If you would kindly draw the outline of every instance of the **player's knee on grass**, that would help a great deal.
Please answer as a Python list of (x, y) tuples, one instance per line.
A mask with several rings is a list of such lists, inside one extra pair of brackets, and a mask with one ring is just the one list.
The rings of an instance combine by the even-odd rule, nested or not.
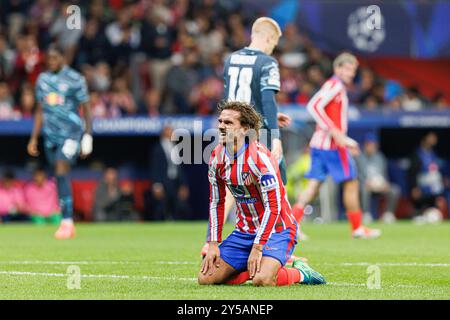
[(225, 281), (221, 279), (218, 278), (216, 274), (213, 273), (212, 275), (206, 274), (206, 275), (200, 272), (198, 276), (198, 281), (199, 285), (208, 285), (221, 284), (225, 283)]
[(255, 275), (252, 280), (252, 284), (255, 286), (275, 286), (276, 284), (276, 278), (273, 276), (268, 274), (264, 274), (260, 272)]

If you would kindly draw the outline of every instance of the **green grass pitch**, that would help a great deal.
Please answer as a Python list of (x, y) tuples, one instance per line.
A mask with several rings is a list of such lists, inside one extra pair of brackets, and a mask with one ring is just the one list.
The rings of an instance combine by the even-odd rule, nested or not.
[[(296, 246), (295, 254), (307, 257), (311, 266), (324, 274), (328, 284), (323, 286), (296, 285), (289, 287), (254, 287), (249, 283), (239, 286), (200, 286), (195, 282), (201, 259), (199, 253), (205, 236), (206, 222), (181, 222), (177, 223), (121, 224), (77, 224), (77, 238), (61, 242), (53, 238), (54, 227), (41, 227), (30, 225), (0, 225), (0, 299), (171, 299), (178, 300), (201, 299), (231, 299), (235, 300), (256, 299), (450, 299), (450, 224), (417, 226), (409, 222), (401, 222), (394, 225), (379, 225), (383, 231), (381, 239), (368, 241), (352, 240), (349, 235), (349, 226), (345, 223), (319, 225), (305, 224), (304, 229), (311, 239)], [(367, 273), (369, 265), (377, 265), (380, 272), (380, 289), (368, 289), (368, 278), (375, 275)], [(77, 286), (66, 273), (71, 264), (79, 267), (81, 274), (80, 289), (69, 289), (67, 283)], [(225, 233), (232, 231), (232, 225), (227, 225)]]

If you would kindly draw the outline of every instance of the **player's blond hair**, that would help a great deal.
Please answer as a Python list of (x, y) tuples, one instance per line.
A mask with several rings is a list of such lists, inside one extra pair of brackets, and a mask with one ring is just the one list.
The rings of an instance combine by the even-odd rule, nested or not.
[(277, 37), (281, 37), (282, 36), (282, 32), (280, 27), (278, 23), (273, 19), (268, 17), (261, 17), (257, 19), (253, 22), (252, 29), (252, 35), (263, 31), (267, 31), (267, 27), (269, 27), (272, 32), (274, 32)]
[(336, 68), (341, 66), (346, 63), (354, 64), (354, 65), (358, 66), (359, 64), (358, 60), (357, 59), (353, 54), (346, 52), (345, 52), (338, 55), (333, 62), (333, 67)]

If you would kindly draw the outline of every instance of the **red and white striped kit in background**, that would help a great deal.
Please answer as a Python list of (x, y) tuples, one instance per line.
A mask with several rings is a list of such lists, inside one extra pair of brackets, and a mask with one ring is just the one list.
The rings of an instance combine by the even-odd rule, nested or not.
[(323, 150), (334, 150), (338, 148), (337, 145), (329, 132), (329, 129), (336, 128), (345, 134), (347, 133), (348, 121), (348, 99), (345, 87), (341, 80), (335, 76), (333, 76), (325, 82), (321, 88), (312, 98), (307, 105), (307, 109), (317, 123), (316, 130), (310, 142), (310, 147)]
[(288, 228), (292, 230), (294, 237), (296, 230), (295, 220), (291, 213), (291, 208), (287, 198), (285, 189), (281, 179), (277, 163), (271, 156), (270, 151), (263, 145), (256, 141), (242, 147), (233, 157), (229, 155), (224, 145), (219, 145), (213, 150), (209, 164), (210, 198), (210, 206), (209, 210), (210, 216), (210, 237), (207, 241), (216, 241), (221, 242), (222, 236), (225, 195), (225, 187), (229, 188), (236, 200), (237, 210), (236, 229), (242, 232), (256, 235), (254, 244), (265, 244), (269, 238), (272, 232), (280, 232)]

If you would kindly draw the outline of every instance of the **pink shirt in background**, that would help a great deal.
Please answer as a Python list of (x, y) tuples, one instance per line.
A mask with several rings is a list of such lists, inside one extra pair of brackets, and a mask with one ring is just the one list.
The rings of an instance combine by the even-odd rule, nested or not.
[(53, 213), (60, 211), (58, 204), (56, 184), (52, 180), (48, 180), (40, 187), (32, 181), (25, 186), (24, 190), (26, 205), (29, 213), (32, 214), (47, 217)]
[(22, 188), (18, 186), (14, 186), (9, 188), (5, 188), (4, 186), (0, 185), (0, 215), (6, 215), (11, 212), (15, 212), (19, 210), (19, 209), (23, 209), (25, 205), (25, 201), (23, 192)]

